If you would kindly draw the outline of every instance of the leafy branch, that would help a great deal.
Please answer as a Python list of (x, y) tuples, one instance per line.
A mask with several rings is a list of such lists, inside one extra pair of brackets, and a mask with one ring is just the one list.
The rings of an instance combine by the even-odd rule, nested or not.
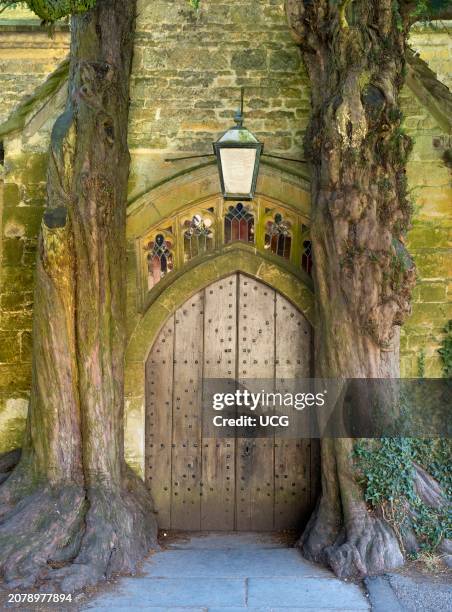
[[(391, 523), (400, 537), (409, 528), (414, 529), (422, 551), (433, 551), (443, 539), (452, 537), (452, 527), (450, 511), (450, 505), (452, 490), (452, 479), (450, 471), (451, 442), (445, 439), (391, 438), (383, 438), (375, 441), (360, 441), (355, 446), (355, 456), (358, 480), (364, 487), (366, 501), (374, 508), (379, 507), (385, 516)], [(419, 496), (415, 484), (416, 465), (421, 466), (440, 484), (446, 501), (444, 505), (436, 508), (426, 504)]]
[(68, 16), (85, 12), (93, 8), (96, 4), (97, 0), (0, 0), (0, 13), (9, 8), (15, 8), (19, 5), (23, 5), (27, 7), (46, 23), (51, 23)]
[(450, 0), (405, 0), (404, 4), (408, 9), (410, 13), (410, 22), (421, 21), (425, 21), (425, 22), (434, 20), (451, 19), (452, 17), (452, 5)]
[(0, 14), (9, 9), (13, 9), (17, 8), (20, 4), (24, 3), (16, 0), (0, 0)]

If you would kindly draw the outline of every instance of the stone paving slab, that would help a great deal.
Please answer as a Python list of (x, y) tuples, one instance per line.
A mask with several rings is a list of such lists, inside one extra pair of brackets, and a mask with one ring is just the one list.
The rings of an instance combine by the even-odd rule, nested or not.
[(232, 534), (199, 534), (169, 542), (164, 549), (154, 554), (143, 564), (141, 576), (121, 579), (105, 593), (84, 605), (82, 609), (100, 612), (121, 612), (137, 610), (147, 610), (154, 612), (306, 612), (313, 610), (351, 612), (369, 609), (368, 601), (357, 585), (341, 582), (328, 570), (304, 560), (295, 548), (281, 547), (281, 541), (269, 534), (236, 533)]
[(369, 599), (371, 604), (372, 612), (387, 612), (388, 610), (391, 612), (403, 612), (403, 609), (393, 591), (387, 577), (385, 576), (380, 576), (376, 577), (370, 577), (365, 579), (365, 583), (369, 594)]
[(273, 533), (241, 532), (202, 532), (188, 535), (184, 534), (181, 539), (168, 543), (166, 546), (171, 549), (187, 549), (191, 550), (208, 549), (220, 549), (224, 550), (235, 549), (262, 549), (287, 548), (287, 544), (281, 540), (278, 536)]
[[(218, 608), (208, 608), (206, 612), (313, 612), (314, 608), (310, 608), (290, 607), (266, 608), (258, 607), (260, 608), (250, 607), (220, 607)], [(324, 612), (336, 612), (340, 609), (340, 612), (356, 612), (356, 609), (350, 608), (351, 609), (340, 607), (342, 608), (315, 608)], [(386, 612), (391, 612), (393, 611), (387, 608)], [(155, 612), (154, 608), (151, 612)]]
[[(89, 608), (95, 612), (111, 612), (112, 609), (115, 612), (131, 612), (131, 610), (149, 610), (149, 612), (312, 612), (313, 608), (286, 607), (282, 608), (258, 608), (240, 607), (198, 608), (176, 607), (165, 608), (150, 606), (141, 607), (136, 605), (132, 608), (129, 606), (120, 606), (98, 607)], [(322, 612), (337, 612), (338, 608), (321, 608), (317, 609)], [(357, 609), (339, 608), (341, 612), (356, 612)], [(385, 612), (393, 612), (389, 607)]]
[(368, 610), (369, 606), (363, 594), (357, 585), (343, 582), (336, 579), (292, 577), (288, 578), (267, 578), (263, 579), (250, 578), (248, 585), (248, 597), (247, 602), (250, 607), (278, 607), (282, 609), (301, 605), (305, 608), (318, 610), (326, 608), (344, 610), (344, 605), (351, 610)]
[(230, 550), (211, 550), (207, 549), (189, 550), (169, 550), (162, 554), (155, 555), (143, 565), (143, 572), (152, 577), (158, 577), (169, 578), (181, 575), (188, 577), (265, 577), (287, 576), (330, 578), (332, 574), (320, 566), (310, 563), (303, 559), (298, 550), (294, 549), (239, 549)]
[[(129, 606), (129, 609), (151, 607), (157, 608), (162, 607), (173, 609), (179, 607), (191, 608), (215, 606), (225, 607), (230, 606), (245, 606), (246, 600), (246, 583), (244, 579), (234, 579), (188, 578), (184, 577), (170, 578), (143, 578), (125, 579), (121, 585), (121, 592), (112, 593), (102, 597), (101, 606), (106, 607)], [(93, 605), (87, 609), (96, 609)]]
[[(188, 607), (175, 607), (171, 606), (170, 608), (166, 607), (140, 606), (139, 603), (134, 603), (132, 608), (130, 604), (126, 606), (123, 604), (119, 605), (99, 606), (94, 605), (92, 608), (85, 608), (93, 611), (94, 612), (133, 612), (133, 610), (148, 610), (151, 612), (210, 612), (209, 608), (203, 607), (190, 608)], [(235, 608), (243, 612), (247, 612), (247, 608), (241, 607), (243, 608)], [(222, 612), (226, 612), (229, 608), (218, 608)]]

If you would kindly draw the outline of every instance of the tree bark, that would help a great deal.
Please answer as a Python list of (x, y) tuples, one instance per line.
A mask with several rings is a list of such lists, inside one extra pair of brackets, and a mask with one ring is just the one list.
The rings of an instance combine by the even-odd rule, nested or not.
[[(312, 114), (306, 137), (305, 150), (312, 169), (312, 206), (311, 231), (313, 246), (317, 320), (315, 347), (316, 378), (395, 378), (399, 376), (398, 329), (410, 311), (410, 294), (415, 281), (415, 267), (404, 246), (404, 238), (410, 222), (411, 208), (407, 195), (405, 164), (411, 148), (410, 139), (403, 133), (398, 98), (404, 77), (407, 28), (407, 20), (392, 0), (361, 0), (336, 2), (331, 0), (285, 0), (290, 28), (301, 49), (311, 84)], [(379, 517), (368, 512), (360, 486), (355, 482), (352, 456), (353, 440), (337, 438), (322, 440), (322, 492), (318, 506), (298, 544), (306, 557), (329, 564), (340, 577), (354, 577), (377, 573), (401, 564), (404, 560), (392, 528)]]
[(132, 59), (136, 3), (131, 0), (98, 0), (96, 8), (72, 18), (70, 71), (68, 101), (65, 112), (55, 123), (51, 141), (46, 208), (39, 239), (35, 291), (33, 339), (33, 382), (26, 439), (20, 463), (0, 489), (0, 570), (9, 586), (29, 587), (43, 580), (59, 580), (62, 591), (72, 591), (119, 572), (130, 572), (156, 542), (156, 526), (150, 498), (141, 480), (126, 467), (123, 452), (124, 363), (125, 341), (125, 233), (129, 155), (127, 145), (130, 70)]

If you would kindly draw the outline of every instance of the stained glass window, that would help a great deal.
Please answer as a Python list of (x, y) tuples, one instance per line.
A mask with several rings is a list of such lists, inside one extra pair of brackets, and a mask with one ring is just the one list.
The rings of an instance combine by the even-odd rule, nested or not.
[(254, 216), (250, 209), (242, 203), (240, 202), (233, 206), (229, 206), (228, 210), (225, 216), (225, 243), (227, 244), (238, 240), (253, 243), (254, 241)]
[(302, 261), (302, 267), (311, 277), (312, 273), (313, 260), (312, 249), (312, 242), (309, 240), (303, 240)]
[(273, 220), (269, 220), (266, 224), (265, 244), (265, 248), (270, 250), (275, 254), (288, 259), (290, 258), (291, 245), (292, 241), (291, 230), (291, 225), (290, 221), (285, 220), (280, 213), (276, 213)]
[[(139, 242), (141, 253), (142, 269), (141, 284), (143, 291), (143, 299), (165, 276), (174, 271), (178, 271), (193, 259), (199, 260), (216, 252), (220, 253), (225, 248), (229, 251), (231, 243), (250, 244), (293, 263), (297, 262), (298, 268), (311, 276), (313, 271), (313, 259), (310, 229), (305, 223), (304, 219), (297, 211), (263, 198), (248, 202), (238, 201), (221, 202), (218, 198), (212, 198), (176, 211), (172, 217), (145, 231)], [(223, 223), (224, 240), (220, 232)]]
[(185, 221), (184, 225), (185, 229), (184, 234), (184, 259), (187, 261), (197, 256), (213, 249), (214, 245), (214, 234), (212, 228), (212, 219), (208, 217), (203, 218), (202, 214), (195, 214), (191, 220)]
[(171, 242), (162, 234), (157, 234), (154, 240), (149, 242), (145, 248), (148, 252), (147, 256), (148, 274), (148, 290), (152, 289), (165, 275), (173, 270), (173, 255), (171, 250), (172, 246)]

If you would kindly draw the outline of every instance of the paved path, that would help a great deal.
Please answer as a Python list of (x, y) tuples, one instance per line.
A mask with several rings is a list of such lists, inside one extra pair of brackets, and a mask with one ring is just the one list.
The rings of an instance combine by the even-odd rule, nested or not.
[(122, 579), (113, 587), (84, 606), (83, 610), (112, 611), (149, 610), (153, 612), (243, 612), (247, 610), (280, 612), (311, 610), (339, 610), (344, 611), (369, 610), (368, 599), (357, 585), (343, 582), (334, 577), (332, 573), (303, 559), (298, 551), (280, 542), (275, 536), (262, 534), (202, 534), (174, 541), (144, 563), (142, 576)]

